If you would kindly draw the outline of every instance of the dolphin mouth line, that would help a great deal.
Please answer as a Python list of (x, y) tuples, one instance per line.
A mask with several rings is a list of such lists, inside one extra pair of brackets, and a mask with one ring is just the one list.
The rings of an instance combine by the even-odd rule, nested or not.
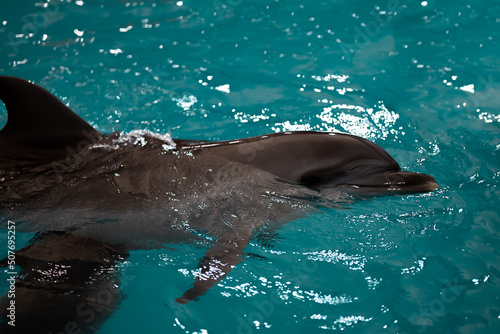
[(428, 182), (423, 184), (417, 185), (406, 185), (402, 181), (401, 184), (396, 185), (388, 183), (383, 185), (371, 185), (349, 184), (342, 185), (351, 189), (362, 191), (367, 191), (371, 190), (375, 191), (379, 191), (384, 188), (388, 193), (393, 193), (404, 192), (405, 194), (410, 193), (420, 193), (433, 191), (438, 189), (439, 185), (435, 182)]
[(399, 170), (398, 170), (396, 171), (389, 171), (373, 173), (351, 180), (345, 180), (345, 182), (339, 182), (341, 185), (350, 189), (354, 192), (374, 192), (378, 191), (385, 194), (396, 193), (416, 193), (433, 191), (439, 188), (436, 180), (430, 175)]

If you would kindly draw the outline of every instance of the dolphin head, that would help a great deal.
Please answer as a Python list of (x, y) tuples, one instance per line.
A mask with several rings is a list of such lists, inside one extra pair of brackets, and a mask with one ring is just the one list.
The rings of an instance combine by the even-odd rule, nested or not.
[(360, 137), (344, 134), (335, 136), (335, 145), (328, 143), (332, 151), (326, 154), (318, 154), (316, 164), (320, 165), (320, 168), (313, 168), (304, 173), (300, 178), (300, 182), (310, 187), (317, 187), (321, 189), (339, 188), (355, 196), (360, 197), (375, 195), (390, 195), (420, 193), (436, 190), (439, 186), (434, 178), (430, 175), (400, 170), (400, 166), (387, 152), (377, 145)]
[(294, 132), (290, 133), (281, 133), (250, 138), (236, 143), (228, 142), (222, 142), (212, 149), (218, 154), (228, 159), (253, 165), (271, 173), (283, 180), (300, 184), (309, 188), (325, 191), (341, 189), (355, 196), (383, 195), (428, 192), (438, 188), (435, 179), (429, 175), (402, 171), (398, 163), (384, 150), (374, 143), (363, 138), (347, 134), (337, 133), (307, 132)]
[(430, 175), (400, 170), (400, 165), (384, 150), (374, 143), (362, 138), (346, 134), (337, 134), (328, 138), (323, 142), (324, 148), (316, 153), (316, 160), (311, 163), (311, 168), (302, 174), (300, 182), (310, 187), (316, 187), (320, 189), (339, 188), (355, 196), (363, 197), (373, 195), (390, 195), (420, 193), (436, 190), (439, 186), (434, 178)]

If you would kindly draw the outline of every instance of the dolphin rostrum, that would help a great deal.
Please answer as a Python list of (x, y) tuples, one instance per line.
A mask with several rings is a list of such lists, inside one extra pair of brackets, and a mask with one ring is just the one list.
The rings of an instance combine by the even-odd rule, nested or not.
[[(239, 140), (215, 142), (172, 139), (168, 136), (144, 131), (104, 134), (97, 131), (46, 90), (26, 80), (0, 75), (0, 97), (8, 111), (7, 125), (0, 131), (0, 225), (6, 229), (15, 224), (16, 231), (36, 233), (29, 245), (15, 251), (15, 264), (22, 270), (15, 278), (15, 327), (11, 326), (12, 316), (8, 309), (13, 301), (7, 294), (1, 304), (2, 332), (65, 332), (95, 333), (122, 301), (118, 264), (128, 258), (131, 250), (174, 247), (181, 242), (210, 247), (199, 263), (195, 283), (175, 301), (183, 303), (198, 299), (230, 272), (232, 268), (243, 260), (245, 247), (251, 239), (263, 238), (279, 226), (320, 206), (340, 207), (358, 198), (383, 195), (427, 192), (438, 188), (436, 181), (428, 175), (403, 171), (395, 160), (381, 148), (368, 140), (347, 134), (311, 132), (277, 133)], [(10, 268), (8, 259), (1, 261), (0, 265)]]

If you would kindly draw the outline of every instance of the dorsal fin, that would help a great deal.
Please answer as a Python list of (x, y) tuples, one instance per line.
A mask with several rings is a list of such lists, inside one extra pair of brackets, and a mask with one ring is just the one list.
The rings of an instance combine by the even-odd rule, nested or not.
[(94, 142), (94, 141), (102, 135), (67, 107), (53, 95), (41, 87), (23, 79), (6, 76), (0, 76), (0, 98), (5, 104), (8, 114), (7, 124), (0, 132), (0, 167), (37, 163), (61, 159)]

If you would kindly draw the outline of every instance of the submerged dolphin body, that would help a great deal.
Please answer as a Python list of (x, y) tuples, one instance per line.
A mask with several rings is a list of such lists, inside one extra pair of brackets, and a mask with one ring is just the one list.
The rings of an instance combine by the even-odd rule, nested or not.
[[(211, 245), (199, 264), (199, 273), (193, 286), (177, 299), (180, 304), (197, 299), (228, 274), (232, 267), (242, 261), (243, 251), (251, 238), (264, 239), (270, 231), (320, 205), (341, 206), (356, 197), (427, 192), (439, 187), (431, 176), (402, 171), (396, 161), (381, 148), (367, 140), (346, 134), (307, 132), (283, 133), (232, 141), (212, 142), (181, 140), (145, 132), (104, 135), (95, 130), (45, 89), (22, 79), (0, 76), (0, 96), (8, 109), (8, 122), (0, 132), (0, 217), (3, 228), (15, 220), (17, 231), (37, 232), (29, 245), (16, 251), (15, 262), (23, 270), (16, 280), (16, 329), (20, 332), (71, 332), (94, 333), (117, 308), (121, 300), (117, 264), (127, 258), (131, 250), (160, 248), (185, 242)], [(1, 308), (3, 332), (15, 329), (7, 324), (9, 300), (5, 295)]]

